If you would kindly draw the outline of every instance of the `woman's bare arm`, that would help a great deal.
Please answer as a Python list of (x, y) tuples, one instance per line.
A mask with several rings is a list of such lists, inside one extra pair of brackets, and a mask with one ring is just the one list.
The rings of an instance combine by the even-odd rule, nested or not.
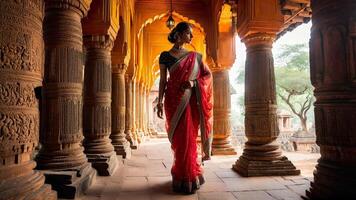
[(157, 108), (157, 116), (162, 119), (163, 119), (163, 103), (162, 105), (163, 98), (165, 91), (167, 79), (167, 70), (165, 66), (166, 65), (160, 64), (160, 75), (159, 90), (159, 94)]
[(167, 80), (167, 69), (165, 65), (164, 64), (160, 64), (160, 73), (159, 90), (159, 94), (158, 103), (162, 103), (163, 99), (163, 96), (165, 91)]

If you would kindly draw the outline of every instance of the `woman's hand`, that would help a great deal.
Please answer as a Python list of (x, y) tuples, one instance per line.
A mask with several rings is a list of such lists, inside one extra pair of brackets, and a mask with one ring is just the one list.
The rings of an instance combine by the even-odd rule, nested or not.
[(184, 91), (185, 89), (192, 88), (194, 86), (194, 82), (190, 80), (188, 81), (183, 82), (181, 86), (181, 90)]
[(157, 116), (162, 119), (163, 119), (163, 104), (162, 103), (158, 103), (157, 106)]

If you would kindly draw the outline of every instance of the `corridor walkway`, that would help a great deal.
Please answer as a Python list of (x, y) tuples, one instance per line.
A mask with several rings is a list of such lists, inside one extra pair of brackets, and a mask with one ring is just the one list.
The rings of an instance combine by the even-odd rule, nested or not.
[(96, 181), (81, 199), (86, 200), (97, 200), (101, 199), (116, 200), (216, 200), (274, 200), (278, 199), (289, 200), (299, 200), (309, 186), (309, 179), (311, 179), (314, 166), (319, 155), (315, 154), (285, 153), (288, 157), (298, 168), (302, 170), (302, 176), (274, 177), (257, 177), (247, 178), (239, 176), (238, 174), (231, 170), (231, 165), (235, 162), (239, 155), (235, 156), (216, 156), (204, 166), (206, 182), (196, 194), (190, 195), (184, 195), (176, 194), (171, 191), (171, 183), (170, 170), (172, 163), (171, 153), (167, 138), (161, 139), (152, 139), (143, 143), (138, 150), (134, 150), (131, 159), (125, 160), (123, 165), (112, 177), (97, 177)]

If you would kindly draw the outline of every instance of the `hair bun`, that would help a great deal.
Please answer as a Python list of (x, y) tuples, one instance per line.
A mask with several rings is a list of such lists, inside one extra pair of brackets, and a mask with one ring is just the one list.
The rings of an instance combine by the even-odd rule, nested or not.
[(177, 31), (176, 27), (172, 29), (168, 36), (168, 41), (172, 43), (175, 43), (177, 40)]

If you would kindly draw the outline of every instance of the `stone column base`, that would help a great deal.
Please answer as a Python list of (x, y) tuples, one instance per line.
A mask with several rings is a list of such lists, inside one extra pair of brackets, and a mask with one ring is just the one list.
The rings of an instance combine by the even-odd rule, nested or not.
[(73, 199), (78, 197), (84, 193), (95, 180), (96, 172), (91, 166), (90, 163), (86, 163), (84, 166), (77, 170), (59, 171), (53, 171), (41, 170), (46, 178), (46, 183), (51, 184), (53, 189), (57, 191), (58, 198)]
[(0, 186), (0, 195), (1, 193), (0, 200), (14, 199), (18, 199), (39, 200), (57, 200), (57, 194), (55, 191), (51, 190), (51, 186), (47, 184), (42, 184), (45, 182), (45, 178), (40, 172), (36, 171), (28, 176), (23, 176), (12, 179), (9, 181), (4, 181)]
[(232, 146), (231, 144), (231, 140), (228, 136), (228, 138), (214, 138), (212, 144), (212, 155), (235, 155), (237, 154), (235, 150)]
[(297, 170), (295, 166), (284, 156), (281, 158), (277, 160), (257, 160), (259, 161), (254, 160), (250, 160), (246, 157), (245, 156), (241, 156), (236, 162), (234, 166), (233, 164), (233, 169), (241, 175), (246, 177), (259, 176), (278, 176), (295, 175), (299, 175), (301, 170)]
[(134, 150), (138, 149), (138, 145), (137, 142), (134, 141), (132, 144), (130, 142), (130, 148), (132, 149), (136, 149)]
[(306, 191), (306, 195), (311, 199), (355, 199), (356, 195), (356, 191), (355, 187), (356, 183), (356, 179), (355, 166), (336, 165), (335, 163), (320, 160), (316, 167), (316, 171), (314, 171), (314, 180), (310, 184), (310, 189)]
[(131, 132), (132, 136), (130, 141), (129, 139), (130, 147), (132, 149), (137, 149), (139, 144), (138, 141), (138, 133), (136, 132)]
[(149, 136), (152, 138), (158, 138), (158, 132), (157, 131), (153, 129), (149, 129)]
[(36, 192), (31, 192), (33, 193), (24, 199), (43, 200), (57, 200), (57, 192), (53, 190), (52, 189), (51, 185), (47, 184), (45, 184)]
[(145, 136), (143, 131), (138, 131), (137, 134), (137, 140), (139, 144), (140, 144), (145, 141)]
[(131, 152), (130, 143), (128, 142), (123, 142), (125, 143), (120, 145), (116, 144), (113, 144), (115, 151), (117, 155), (121, 155), (124, 159), (127, 158), (131, 158)]
[(116, 170), (118, 166), (118, 161), (116, 155), (116, 154), (114, 151), (107, 154), (87, 154), (88, 160), (91, 164), (92, 162), (92, 167), (96, 169), (98, 173), (99, 176), (111, 176)]

